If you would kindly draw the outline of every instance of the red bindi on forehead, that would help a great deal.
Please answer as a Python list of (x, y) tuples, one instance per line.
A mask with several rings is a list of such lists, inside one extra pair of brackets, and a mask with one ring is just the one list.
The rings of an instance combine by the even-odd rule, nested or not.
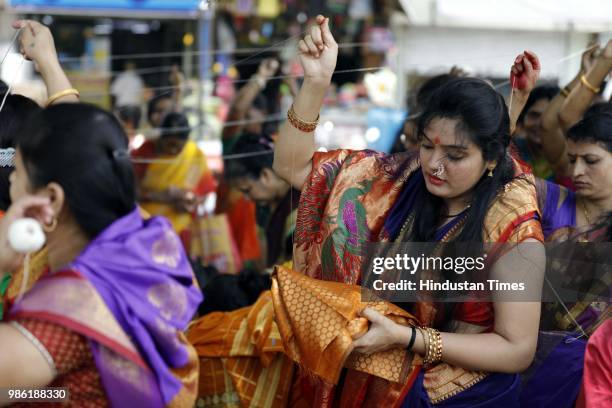
[(437, 145), (441, 144), (440, 138), (441, 137), (436, 135), (435, 137), (434, 135), (433, 142), (436, 146)]

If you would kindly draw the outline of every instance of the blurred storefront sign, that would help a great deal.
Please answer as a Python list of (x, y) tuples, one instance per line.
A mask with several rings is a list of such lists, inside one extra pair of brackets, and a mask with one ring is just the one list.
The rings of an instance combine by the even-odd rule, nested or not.
[(126, 14), (130, 15), (162, 16), (168, 18), (177, 17), (184, 18), (188, 16), (197, 17), (199, 11), (207, 8), (210, 0), (8, 0), (8, 5), (20, 13), (45, 13), (68, 14), (80, 14), (86, 11), (90, 15), (98, 15), (117, 16)]

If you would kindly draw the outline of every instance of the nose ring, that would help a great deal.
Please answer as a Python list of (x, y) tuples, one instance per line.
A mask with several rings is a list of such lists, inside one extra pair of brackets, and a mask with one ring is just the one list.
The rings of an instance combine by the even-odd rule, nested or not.
[(436, 170), (433, 174), (435, 177), (439, 177), (443, 175), (445, 171), (445, 168), (442, 162), (440, 162)]

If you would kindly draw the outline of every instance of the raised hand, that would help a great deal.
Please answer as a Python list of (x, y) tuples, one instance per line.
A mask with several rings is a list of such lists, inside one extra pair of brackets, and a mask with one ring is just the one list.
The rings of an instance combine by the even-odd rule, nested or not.
[(594, 44), (587, 49), (581, 56), (581, 73), (586, 74), (594, 64), (596, 59), (596, 55), (600, 52), (600, 48), (598, 44)]
[[(45, 83), (47, 90), (47, 95), (52, 96), (64, 91), (68, 90), (72, 91), (72, 86), (62, 69), (58, 59), (53, 38), (49, 29), (45, 26), (35, 21), (29, 20), (19, 20), (12, 23), (13, 28), (21, 30), (19, 39), (20, 51), (24, 58), (33, 61), (36, 69), (41, 75)], [(74, 91), (64, 96), (59, 97), (49, 102), (56, 103), (73, 103), (78, 102), (78, 96)]]
[(602, 51), (599, 56), (600, 59), (605, 59), (611, 66), (612, 64), (612, 40), (609, 40), (606, 45), (606, 46)]
[(512, 88), (515, 88), (526, 94), (530, 93), (535, 86), (539, 78), (541, 67), (539, 60), (536, 54), (530, 51), (524, 51), (524, 53), (519, 54), (516, 58), (511, 68), (510, 81)]
[(264, 79), (267, 80), (275, 75), (279, 68), (279, 62), (273, 58), (269, 58), (262, 61), (258, 68), (257, 74)]
[(316, 24), (311, 28), (311, 32), (300, 41), (298, 46), (300, 53), (300, 61), (303, 67), (305, 80), (309, 80), (324, 83), (329, 83), (336, 66), (338, 51), (338, 46), (329, 28), (329, 19), (319, 15), (316, 19)]
[(49, 64), (53, 63), (57, 63), (57, 55), (52, 35), (49, 28), (38, 22), (31, 20), (18, 20), (13, 23), (13, 28), (21, 30), (19, 41), (20, 51), (24, 58), (35, 62), (36, 68), (39, 71)]

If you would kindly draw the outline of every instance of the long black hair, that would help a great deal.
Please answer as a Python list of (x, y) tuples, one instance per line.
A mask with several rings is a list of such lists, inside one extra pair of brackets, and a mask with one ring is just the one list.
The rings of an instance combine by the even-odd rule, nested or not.
[[(488, 84), (480, 79), (470, 78), (457, 78), (440, 87), (432, 96), (418, 123), (418, 134), (421, 139), (428, 125), (436, 118), (458, 119), (458, 129), (462, 137), (466, 137), (480, 148), (484, 161), (495, 160), (497, 164), (491, 178), (485, 173), (473, 188), (472, 196), (479, 198), (472, 201), (466, 215), (465, 225), (457, 238), (460, 242), (483, 242), (482, 228), (488, 209), (498, 193), (514, 176), (514, 166), (511, 158), (507, 151), (510, 140), (508, 111), (503, 97)], [(411, 240), (421, 242), (429, 242), (433, 240), (437, 226), (444, 209), (444, 201), (439, 197), (433, 195), (423, 186), (418, 195), (416, 220), (412, 232)]]
[[(457, 120), (457, 129), (459, 138), (467, 138), (479, 148), (485, 161), (496, 161), (496, 166), (491, 177), (486, 172), (473, 187), (471, 204), (464, 214), (463, 227), (454, 242), (470, 243), (467, 247), (462, 249), (461, 256), (482, 256), (484, 245), (483, 227), (488, 210), (498, 194), (514, 177), (514, 164), (507, 151), (510, 141), (508, 109), (502, 96), (483, 80), (472, 78), (456, 78), (444, 84), (434, 91), (418, 122), (418, 136), (423, 139), (425, 130), (434, 119), (443, 118)], [(433, 242), (439, 222), (445, 210), (444, 200), (430, 193), (423, 183), (417, 193), (413, 225), (408, 240), (415, 242)], [(439, 309), (440, 313), (436, 319), (440, 327), (449, 328), (458, 304), (450, 301), (444, 301)], [(461, 276), (453, 271), (442, 270), (442, 280), (457, 281)], [(449, 252), (458, 251), (456, 247), (450, 247), (443, 251), (445, 256), (454, 256)], [(451, 293), (446, 293), (445, 297), (450, 298)]]
[(77, 223), (90, 238), (94, 238), (116, 220), (128, 214), (136, 208), (136, 192), (133, 168), (127, 150), (127, 138), (117, 119), (109, 113), (92, 105), (84, 104), (58, 104), (45, 109), (34, 116), (31, 121), (20, 134), (17, 145), (23, 159), (30, 183), (34, 189), (41, 188), (52, 182), (56, 182), (63, 188), (68, 206)]
[[(0, 148), (4, 149), (9, 148), (15, 148), (15, 140), (16, 136), (30, 120), (33, 115), (41, 110), (37, 103), (25, 96), (13, 94), (8, 94), (6, 98), (4, 106), (0, 114)], [(10, 184), (9, 179), (10, 173), (15, 169), (12, 167), (0, 167), (0, 210), (6, 211), (11, 204), (10, 195)], [(0, 101), (4, 98), (5, 94), (0, 89)]]

